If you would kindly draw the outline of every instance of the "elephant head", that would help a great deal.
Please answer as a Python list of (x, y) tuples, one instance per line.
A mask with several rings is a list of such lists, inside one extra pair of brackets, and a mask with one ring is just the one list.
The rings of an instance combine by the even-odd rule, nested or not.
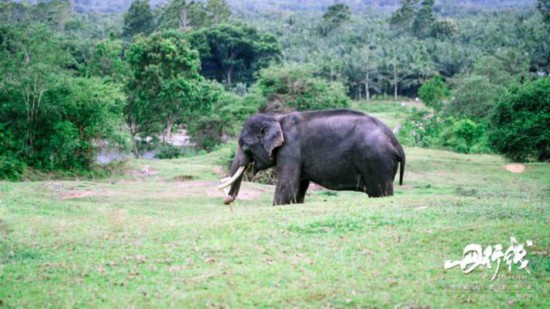
[(253, 167), (253, 173), (273, 167), (276, 163), (276, 149), (284, 144), (283, 132), (281, 126), (277, 117), (273, 115), (260, 115), (251, 116), (244, 125), (238, 141), (238, 148), (232, 163), (231, 172), (232, 178), (219, 186), (220, 189), (231, 186), (229, 193), (224, 202), (227, 205), (233, 202), (238, 195), (244, 171), (251, 166)]

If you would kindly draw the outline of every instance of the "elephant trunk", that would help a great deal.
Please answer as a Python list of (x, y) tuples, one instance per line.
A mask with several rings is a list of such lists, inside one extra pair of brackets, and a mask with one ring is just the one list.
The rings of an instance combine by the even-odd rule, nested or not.
[(239, 147), (233, 161), (231, 169), (231, 174), (232, 178), (238, 177), (232, 181), (229, 193), (228, 194), (224, 201), (224, 204), (228, 205), (232, 203), (236, 198), (239, 192), (244, 172), (250, 163), (250, 159)]

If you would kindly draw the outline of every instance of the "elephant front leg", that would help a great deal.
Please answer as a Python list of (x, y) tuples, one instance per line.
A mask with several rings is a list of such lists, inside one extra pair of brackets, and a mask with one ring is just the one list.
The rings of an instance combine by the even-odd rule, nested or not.
[(291, 175), (286, 177), (284, 176), (280, 177), (276, 188), (275, 195), (273, 202), (273, 205), (283, 205), (297, 203), (303, 203), (303, 197), (300, 190), (300, 186), (299, 175)]

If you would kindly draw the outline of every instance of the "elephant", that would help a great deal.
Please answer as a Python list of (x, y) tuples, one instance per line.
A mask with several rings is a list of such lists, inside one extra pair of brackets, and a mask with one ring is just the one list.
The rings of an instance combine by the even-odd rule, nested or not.
[(291, 112), (286, 114), (256, 114), (246, 120), (239, 138), (237, 150), (232, 162), (231, 178), (217, 188), (222, 189), (231, 186), (224, 202), (227, 206), (234, 201), (239, 193), (244, 171), (252, 166), (254, 175), (259, 171), (276, 166), (279, 177), (272, 205), (303, 203), (309, 184), (313, 182), (331, 190), (354, 191), (364, 192), (370, 197), (381, 197), (393, 195), (393, 183), (399, 163), (400, 167), (399, 182), (402, 186), (406, 160), (404, 150), (391, 130), (378, 119), (364, 113), (347, 109), (334, 109), (319, 111)]

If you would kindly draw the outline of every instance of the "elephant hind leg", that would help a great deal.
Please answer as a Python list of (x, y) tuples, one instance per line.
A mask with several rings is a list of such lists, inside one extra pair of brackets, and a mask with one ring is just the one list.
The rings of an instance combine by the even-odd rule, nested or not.
[(393, 179), (384, 174), (379, 171), (376, 172), (369, 168), (365, 168), (365, 169), (361, 171), (361, 174), (364, 185), (365, 183), (364, 191), (368, 196), (372, 198), (389, 196), (393, 196)]
[(296, 203), (304, 203), (306, 193), (309, 186), (310, 182), (309, 180), (302, 180), (300, 183), (300, 188), (296, 199)]

